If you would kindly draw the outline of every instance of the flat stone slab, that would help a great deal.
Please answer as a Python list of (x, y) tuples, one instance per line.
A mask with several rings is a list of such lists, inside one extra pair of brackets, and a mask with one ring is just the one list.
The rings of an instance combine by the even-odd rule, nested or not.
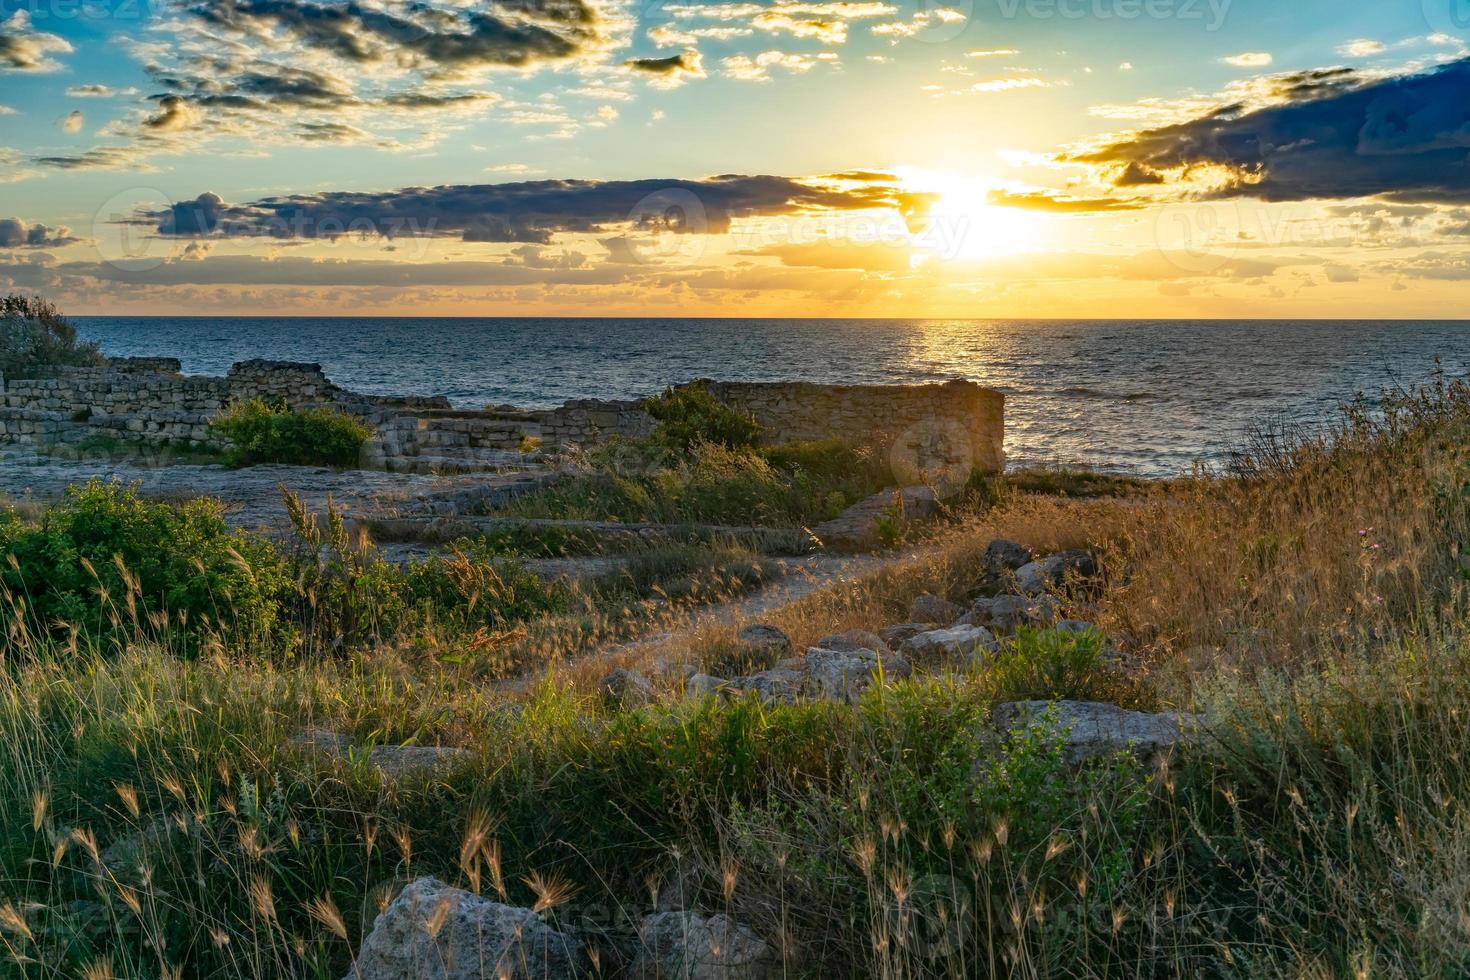
[(1196, 741), (1201, 725), (1198, 716), (1168, 712), (1146, 713), (1128, 710), (1113, 704), (1064, 700), (1053, 702), (1039, 701), (1009, 702), (995, 706), (992, 716), (993, 724), (1001, 734), (1038, 727), (1062, 739), (1064, 763), (1076, 765), (1092, 760), (1110, 758), (1125, 750), (1145, 760), (1172, 751), (1176, 746)]
[(606, 546), (629, 546), (667, 541), (709, 541), (732, 540), (746, 543), (765, 554), (802, 555), (814, 551), (815, 543), (810, 533), (800, 528), (618, 522), (507, 517), (440, 516), (415, 516), (411, 517), (368, 517), (364, 523), (376, 540), (394, 542), (447, 543), (461, 538), (489, 536), (500, 533), (559, 531), (568, 535), (568, 548), (595, 552)]
[(501, 487), (525, 482), (528, 475), (448, 477), (282, 465), (262, 465), (233, 469), (218, 465), (149, 465), (144, 461), (62, 460), (20, 450), (0, 452), (0, 495), (46, 502), (61, 498), (69, 485), (85, 485), (91, 478), (138, 485), (143, 497), (175, 501), (208, 495), (229, 504), (225, 519), (234, 527), (264, 533), (283, 532), (290, 527), (281, 492), (282, 486), (300, 495), (310, 509), (324, 512), (328, 497), (348, 516), (443, 506), (460, 506), (479, 499)]

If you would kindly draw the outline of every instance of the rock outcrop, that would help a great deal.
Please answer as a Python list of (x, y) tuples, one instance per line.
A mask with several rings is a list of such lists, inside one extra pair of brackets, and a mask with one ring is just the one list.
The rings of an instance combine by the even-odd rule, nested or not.
[(550, 926), (533, 910), (501, 904), (447, 885), (435, 878), (421, 878), (408, 885), (376, 919), (372, 930), (363, 941), (352, 968), (344, 980), (522, 980), (567, 980), (592, 975), (579, 942)]
[(640, 950), (628, 972), (629, 980), (777, 980), (782, 974), (780, 959), (771, 946), (749, 929), (722, 914), (707, 917), (694, 912), (682, 911), (655, 914), (645, 919), (640, 928)]
[(1199, 720), (1193, 716), (1166, 712), (1154, 714), (1132, 711), (1110, 704), (1064, 700), (1055, 702), (1033, 701), (1002, 703), (993, 710), (992, 719), (997, 730), (1004, 733), (1041, 726), (1047, 733), (1062, 739), (1064, 762), (1071, 766), (1129, 751), (1144, 761), (1172, 750), (1177, 746), (1193, 740), (1199, 731)]

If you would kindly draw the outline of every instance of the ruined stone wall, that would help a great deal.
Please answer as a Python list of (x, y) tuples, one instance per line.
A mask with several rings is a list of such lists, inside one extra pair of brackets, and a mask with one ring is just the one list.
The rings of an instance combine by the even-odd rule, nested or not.
[(625, 401), (585, 399), (569, 401), (559, 408), (539, 413), (540, 435), (548, 445), (593, 445), (617, 437), (632, 439), (643, 438), (652, 433), (655, 423), (638, 401)]
[[(183, 375), (178, 360), (166, 358), (117, 359), (102, 367), (63, 370), (49, 379), (0, 379), (0, 443), (74, 444), (105, 433), (136, 442), (218, 445), (208, 421), (231, 403), (257, 398), (298, 408), (336, 407), (361, 417), (377, 430), (364, 455), (368, 465), (417, 471), (497, 468), (534, 439), (552, 447), (597, 445), (615, 437), (634, 439), (649, 436), (655, 425), (639, 401), (575, 400), (546, 412), (500, 408), (481, 412), (452, 410), (443, 397), (381, 397), (348, 392), (329, 381), (319, 364), (254, 360), (237, 363), (224, 378)], [(935, 483), (937, 473), (967, 478), (972, 468), (994, 471), (1002, 469), (1003, 397), (970, 382), (909, 386), (839, 386), (804, 383), (704, 382), (715, 396), (765, 425), (770, 443), (834, 439), (885, 454), (902, 481)]]
[(375, 423), (404, 411), (448, 409), (448, 399), (368, 396), (347, 391), (330, 382), (318, 364), (255, 360), (235, 364), (225, 377), (183, 376), (179, 360), (171, 358), (120, 358), (98, 367), (63, 369), (49, 378), (0, 378), (0, 443), (45, 444), (76, 444), (102, 434), (140, 443), (220, 445), (207, 423), (230, 403), (258, 398), (296, 408), (337, 407)]
[[(751, 416), (767, 429), (767, 443), (836, 439), (847, 444), (885, 454), (901, 479), (931, 483), (935, 472), (962, 473), (966, 479), (972, 467), (995, 473), (1003, 469), (1003, 396), (969, 381), (899, 386), (833, 385), (799, 382), (748, 383), (704, 381), (716, 398)], [(593, 445), (611, 437), (638, 438), (651, 434), (655, 423), (637, 401), (580, 400), (540, 414), (542, 435), (549, 445)]]
[(127, 358), (114, 360), (105, 366), (64, 370), (47, 379), (0, 379), (0, 443), (75, 444), (104, 433), (128, 441), (162, 443), (209, 443), (208, 420), (228, 402), (228, 384), (221, 378), (183, 376), (176, 358)]
[(1004, 398), (1001, 394), (969, 381), (958, 380), (940, 384), (876, 386), (856, 385), (828, 385), (800, 382), (749, 383), (705, 381), (711, 392), (723, 402), (750, 415), (768, 429), (768, 443), (833, 439), (886, 454), (902, 480), (915, 467), (927, 473), (937, 468), (967, 474), (972, 467), (993, 473), (1003, 469)]

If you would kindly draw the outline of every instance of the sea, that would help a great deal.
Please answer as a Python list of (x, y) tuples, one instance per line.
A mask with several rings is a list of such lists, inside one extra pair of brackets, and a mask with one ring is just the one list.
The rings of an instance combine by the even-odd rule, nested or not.
[(111, 355), (177, 356), (188, 373), (222, 374), (237, 360), (256, 358), (318, 362), (335, 383), (365, 393), (445, 395), (459, 408), (499, 404), (547, 408), (575, 398), (634, 398), (695, 378), (750, 381), (793, 380), (850, 384), (912, 384), (964, 377), (1006, 395), (1006, 452), (1013, 465), (1079, 465), (1146, 476), (1176, 476), (1197, 466), (1223, 466), (1258, 426), (1309, 428), (1330, 425), (1346, 402), (1470, 372), (1470, 321), (975, 320), (729, 319), (627, 318), (75, 317), (80, 333)]

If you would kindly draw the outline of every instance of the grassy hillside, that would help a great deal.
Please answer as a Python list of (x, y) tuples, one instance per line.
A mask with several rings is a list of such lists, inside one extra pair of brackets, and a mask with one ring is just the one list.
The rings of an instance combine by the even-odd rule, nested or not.
[[(792, 976), (1458, 976), (1470, 969), (1470, 839), (1463, 809), (1470, 744), (1470, 648), (1463, 619), (1470, 509), (1470, 390), (1457, 383), (1346, 412), (1336, 431), (1309, 439), (1262, 436), (1232, 473), (1081, 499), (1043, 479), (1009, 490), (859, 582), (821, 591), (766, 616), (800, 646), (840, 629), (897, 624), (922, 591), (964, 601), (984, 588), (983, 551), (998, 536), (1044, 551), (1089, 546), (1103, 566), (1100, 595), (1068, 597), (1070, 613), (1090, 620), (1124, 649), (1122, 666), (1050, 634), (1021, 634), (985, 665), (876, 687), (857, 705), (681, 698), (682, 664), (704, 667), (726, 656), (739, 622), (679, 632), (662, 641), (569, 661), (637, 614), (641, 591), (581, 604), (525, 586), (513, 596), (473, 586), (494, 564), (437, 568), (409, 581), (383, 569), (316, 582), (320, 562), (256, 556), (198, 514), (179, 516), (203, 567), (270, 615), (222, 616), (217, 592), (194, 594), (187, 644), (169, 628), (179, 617), (126, 562), (56, 599), (47, 589), (86, 557), (65, 514), (23, 516), (6, 525), (5, 675), (0, 684), (0, 936), (15, 976), (341, 977), (376, 912), (398, 884), (424, 873), (530, 906), (593, 937), (622, 935), (676, 883), (694, 889), (703, 908), (728, 911), (780, 946)], [(1206, 732), (1199, 745), (1149, 767), (1126, 754), (1069, 770), (1054, 738), (993, 733), (988, 714), (998, 700), (1080, 697), (1200, 712)], [(279, 638), (336, 609), (332, 638), (369, 584), (401, 599), (399, 618), (350, 640), (289, 649)], [(469, 752), (430, 776), (393, 780), (367, 762), (374, 745), (453, 745)], [(642, 668), (658, 688), (652, 704), (624, 709), (599, 696), (597, 681), (615, 665)], [(322, 757), (299, 736), (326, 729), (353, 742), (339, 757)], [(352, 548), (329, 528), (323, 546), (350, 565)], [(537, 663), (527, 681), (497, 681)], [(705, 594), (729, 588), (718, 571)]]

